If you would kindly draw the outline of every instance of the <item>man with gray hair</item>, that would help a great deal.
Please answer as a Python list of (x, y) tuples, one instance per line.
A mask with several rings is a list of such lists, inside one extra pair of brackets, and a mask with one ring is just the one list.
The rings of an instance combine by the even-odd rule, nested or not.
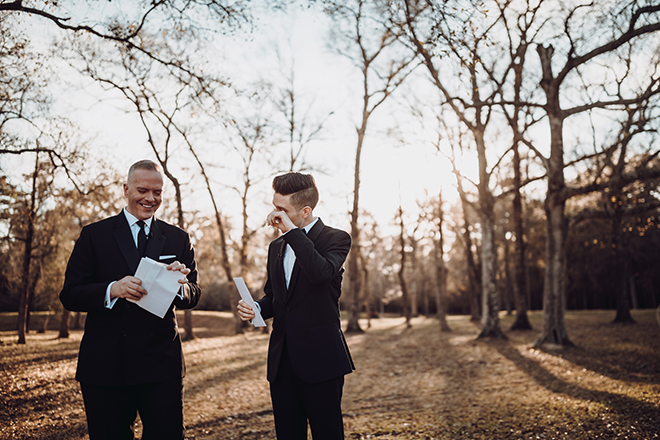
[[(134, 440), (134, 421), (139, 413), (143, 426), (143, 440), (182, 440), (184, 436), (182, 396), (185, 367), (174, 309), (191, 309), (198, 303), (201, 291), (197, 283), (198, 276), (193, 248), (186, 232), (153, 216), (162, 202), (163, 178), (159, 165), (149, 160), (143, 160), (131, 165), (123, 191), (128, 204), (120, 214), (83, 227), (68, 262), (60, 299), (65, 308), (72, 311), (87, 312), (84, 335), (80, 345), (76, 378), (80, 382), (86, 413), (90, 440)], [(134, 274), (143, 256), (168, 264), (167, 269), (183, 274), (177, 295), (162, 319), (133, 303), (148, 294)]]

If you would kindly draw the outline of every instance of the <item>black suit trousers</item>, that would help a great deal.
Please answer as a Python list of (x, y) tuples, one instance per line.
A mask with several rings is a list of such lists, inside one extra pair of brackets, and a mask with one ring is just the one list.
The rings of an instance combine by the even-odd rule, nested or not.
[[(87, 418), (90, 440), (134, 440), (134, 425), (138, 412), (142, 421), (143, 429), (142, 440), (184, 440), (183, 410), (182, 405), (183, 383), (181, 377), (173, 380), (145, 384), (117, 386), (99, 386), (81, 382), (81, 387)], [(179, 402), (178, 406), (172, 402)]]
[(344, 376), (314, 384), (304, 382), (295, 374), (285, 344), (276, 379), (270, 383), (270, 390), (275, 422), (276, 432), (278, 440), (307, 440), (307, 421), (309, 420), (313, 440), (344, 440), (344, 434), (341, 404), (344, 380)]

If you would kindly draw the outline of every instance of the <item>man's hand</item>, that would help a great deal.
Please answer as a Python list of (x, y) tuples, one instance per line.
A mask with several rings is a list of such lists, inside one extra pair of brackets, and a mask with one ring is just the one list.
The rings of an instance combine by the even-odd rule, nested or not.
[(250, 321), (255, 318), (255, 314), (251, 306), (250, 306), (242, 300), (239, 300), (237, 308), (240, 317), (242, 321)]
[(132, 276), (127, 276), (116, 282), (111, 286), (110, 295), (110, 299), (119, 298), (123, 298), (138, 301), (148, 292), (141, 286), (141, 281), (139, 278)]
[(188, 282), (186, 275), (188, 275), (191, 271), (190, 269), (185, 266), (185, 264), (174, 261), (167, 266), (166, 269), (170, 271), (177, 271), (181, 272), (184, 276), (184, 278), (183, 279), (179, 279), (178, 282), (183, 285), (187, 284)]
[(285, 233), (292, 229), (297, 227), (290, 219), (287, 214), (283, 211), (274, 211), (269, 213), (267, 217), (267, 224), (274, 227), (278, 228), (282, 233)]

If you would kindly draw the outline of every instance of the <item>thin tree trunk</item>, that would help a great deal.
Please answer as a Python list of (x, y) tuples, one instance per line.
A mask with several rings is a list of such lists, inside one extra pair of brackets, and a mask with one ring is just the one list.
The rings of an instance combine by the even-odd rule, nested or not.
[(530, 330), (533, 328), (528, 317), (528, 289), (526, 251), (526, 246), (524, 238), (524, 229), (522, 207), (522, 196), (520, 191), (521, 183), (521, 178), (519, 146), (517, 140), (514, 144), (514, 184), (513, 215), (514, 235), (515, 239), (514, 246), (514, 267), (515, 279), (514, 290), (516, 309), (516, 318), (513, 324), (511, 325), (510, 330)]
[(39, 156), (40, 155), (36, 154), (34, 171), (32, 177), (32, 190), (29, 204), (27, 208), (26, 219), (27, 224), (23, 257), (22, 262), (22, 274), (17, 326), (18, 334), (18, 344), (26, 344), (27, 323), (28, 313), (28, 299), (30, 275), (34, 230), (36, 199)]
[[(180, 228), (185, 230), (185, 224), (182, 206), (182, 198), (180, 184), (178, 180), (168, 169), (166, 160), (161, 160), (156, 148), (152, 144), (152, 147), (161, 165), (163, 172), (173, 185), (175, 190), (175, 195), (177, 210), (177, 226)], [(192, 314), (192, 310), (186, 309), (184, 312), (184, 333), (182, 340), (187, 341), (195, 339)]]
[(30, 326), (30, 322), (32, 314), (36, 308), (36, 288), (41, 276), (41, 263), (39, 259), (32, 258), (30, 274), (29, 286), (28, 291), (28, 304), (25, 322), (26, 322), (25, 328), (29, 333)]
[[(225, 230), (223, 220), (212, 190), (209, 179), (204, 166), (191, 144), (188, 142), (189, 149), (196, 161), (204, 178), (207, 190), (211, 199), (220, 238), (221, 257), (221, 264), (227, 280), (228, 284), (233, 284), (233, 276), (227, 250), (227, 244)], [(243, 334), (243, 322), (241, 319), (236, 306), (231, 307), (234, 318), (234, 329), (236, 334)], [(232, 304), (236, 305), (241, 298), (236, 288), (231, 289)]]
[(435, 250), (434, 255), (435, 259), (437, 288), (436, 291), (436, 311), (438, 320), (440, 324), (440, 328), (442, 332), (449, 332), (451, 330), (447, 323), (446, 314), (445, 300), (447, 292), (447, 277), (448, 271), (444, 259), (444, 235), (443, 231), (444, 213), (442, 206), (443, 200), (440, 192), (438, 203), (437, 219), (438, 223), (438, 240), (434, 240)]
[(473, 245), (470, 230), (471, 224), (469, 219), (468, 210), (469, 204), (465, 193), (462, 186), (462, 182), (458, 173), (456, 173), (458, 184), (458, 189), (461, 200), (463, 211), (464, 226), (463, 228), (464, 248), (467, 267), (468, 279), (468, 295), (470, 311), (471, 316), (470, 321), (479, 321), (481, 318), (481, 273), (478, 269), (476, 264), (472, 247)]
[(361, 287), (361, 277), (359, 268), (360, 252), (360, 232), (358, 223), (359, 211), (360, 167), (363, 142), (366, 130), (366, 124), (368, 116), (366, 109), (366, 105), (368, 98), (366, 98), (362, 125), (358, 132), (358, 141), (356, 151), (354, 175), (353, 202), (350, 225), (352, 242), (348, 260), (348, 291), (349, 295), (348, 302), (348, 320), (346, 332), (355, 332), (359, 333), (363, 332), (359, 324), (360, 309), (362, 303), (360, 299)]
[(514, 191), (512, 204), (513, 218), (513, 231), (515, 240), (514, 255), (514, 265), (515, 277), (514, 290), (516, 310), (516, 318), (509, 330), (531, 330), (532, 326), (528, 318), (529, 290), (527, 273), (528, 267), (526, 259), (526, 246), (524, 236), (521, 187), (522, 185), (520, 147), (520, 141), (518, 137), (520, 132), (519, 122), (521, 118), (521, 94), (523, 82), (523, 69), (528, 47), (527, 43), (518, 47), (518, 62), (514, 63), (514, 87), (515, 101), (513, 117), (509, 121), (514, 131), (513, 150), (513, 167), (514, 171), (513, 186)]
[(512, 304), (513, 288), (511, 278), (510, 262), (509, 241), (505, 235), (503, 244), (504, 248), (504, 259), (503, 264), (505, 286), (504, 284), (503, 300), (504, 306), (507, 312), (507, 316), (512, 314)]
[(400, 205), (398, 213), (399, 214), (400, 230), (399, 239), (400, 249), (400, 268), (398, 272), (398, 277), (402, 293), (403, 314), (406, 320), (406, 327), (411, 329), (411, 315), (412, 315), (410, 294), (406, 283), (404, 274), (405, 270), (406, 260), (404, 229), (403, 214), (402, 208)]

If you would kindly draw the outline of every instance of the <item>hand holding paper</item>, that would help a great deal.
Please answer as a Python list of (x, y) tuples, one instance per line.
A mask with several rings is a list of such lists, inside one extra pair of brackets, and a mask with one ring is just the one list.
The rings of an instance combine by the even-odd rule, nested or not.
[(255, 315), (255, 316), (252, 320), (253, 325), (256, 327), (266, 327), (266, 324), (259, 311), (259, 309), (256, 305), (242, 277), (237, 277), (233, 279), (237, 287), (242, 300), (251, 307)]
[(170, 307), (181, 285), (179, 281), (185, 279), (185, 274), (180, 271), (172, 270), (167, 270), (167, 265), (162, 263), (157, 262), (147, 257), (143, 257), (134, 276), (142, 280), (142, 287), (149, 293), (138, 301), (130, 299), (127, 299), (146, 310), (162, 318)]

